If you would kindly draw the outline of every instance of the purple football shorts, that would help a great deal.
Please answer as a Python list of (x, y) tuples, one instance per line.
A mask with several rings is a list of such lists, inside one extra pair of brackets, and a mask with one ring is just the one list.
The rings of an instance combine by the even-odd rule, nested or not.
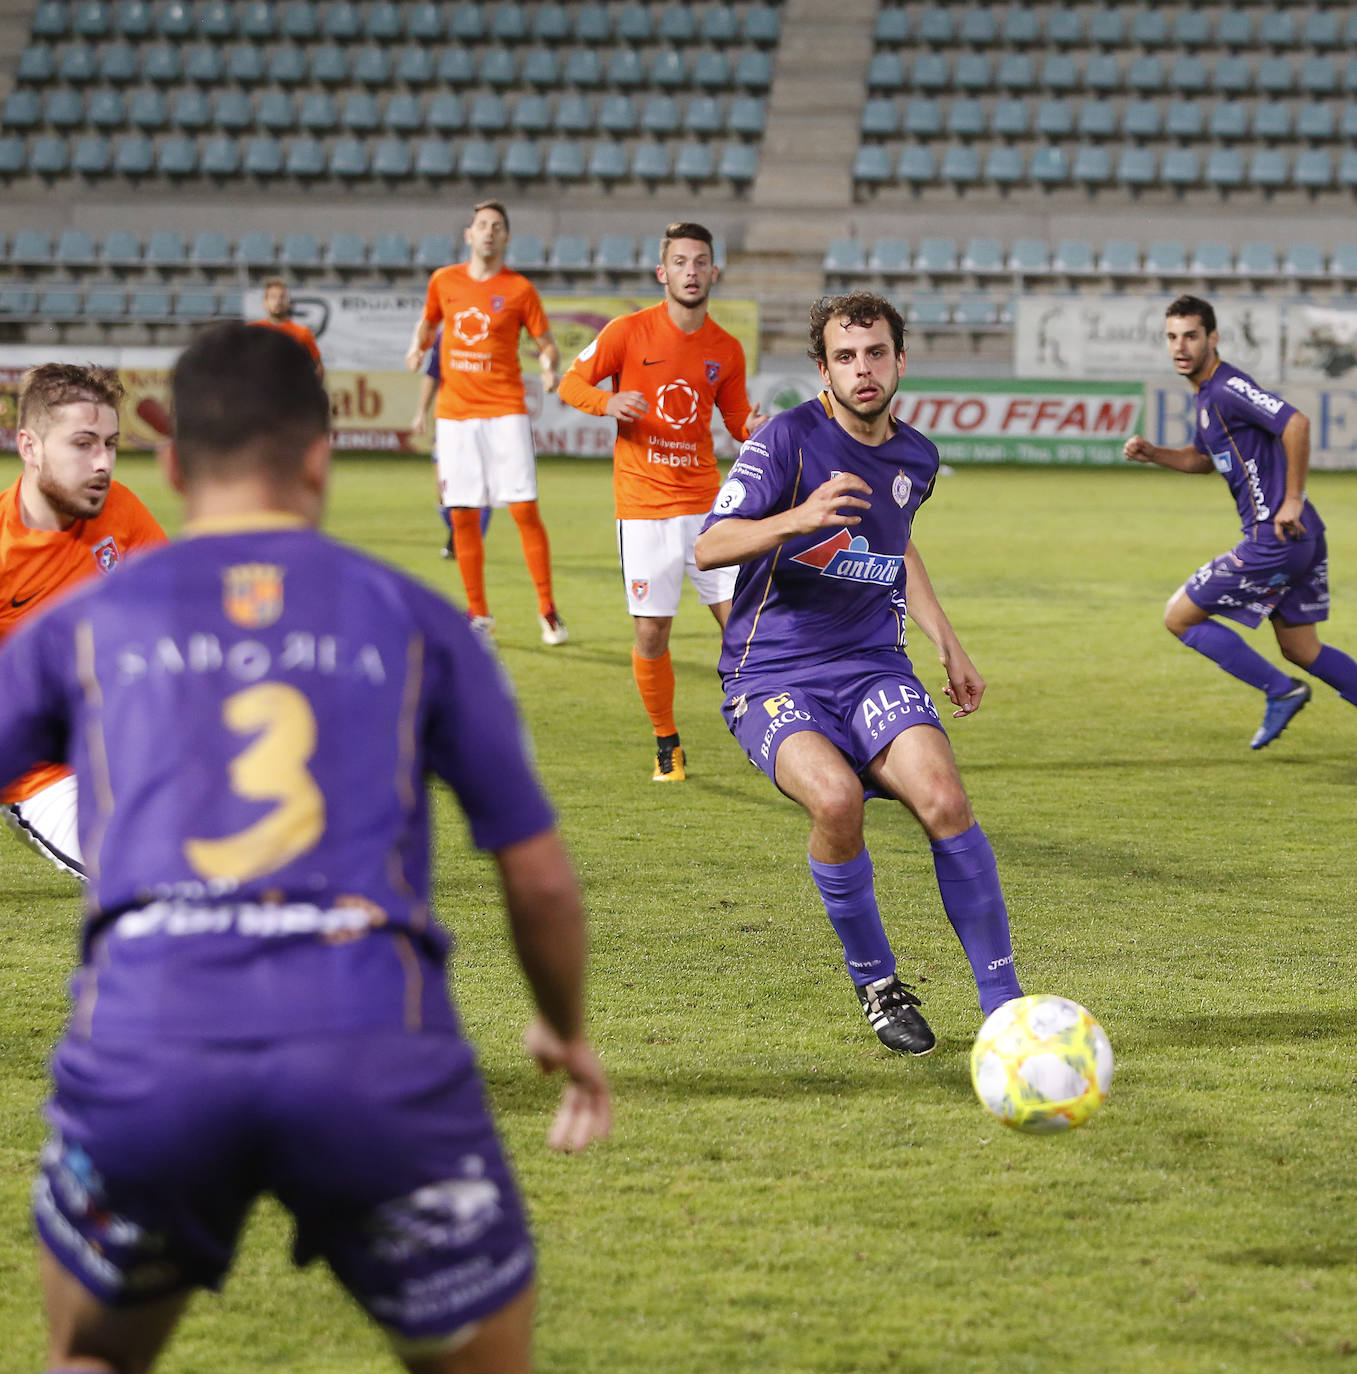
[(904, 656), (895, 652), (777, 670), (767, 677), (729, 681), (722, 711), (728, 726), (751, 762), (775, 781), (776, 756), (784, 740), (807, 729), (827, 737), (845, 756), (859, 775), (900, 733), (918, 724), (943, 729), (936, 707)]
[(1186, 595), (1196, 606), (1212, 615), (1227, 618), (1252, 628), (1274, 615), (1293, 624), (1315, 624), (1328, 619), (1329, 597), (1326, 539), (1322, 533), (1316, 538), (1278, 544), (1243, 541), (1199, 568), (1186, 582)]
[(47, 1112), (53, 1127), (34, 1189), (34, 1213), (43, 1240), (64, 1267), (103, 1303), (128, 1305), (223, 1281), (250, 1205), (264, 1191), (275, 1194), (296, 1219), (295, 1263), (323, 1256), (340, 1281), (376, 1322), (403, 1340), (441, 1337), (492, 1314), (524, 1289), (534, 1274), (534, 1249), (514, 1180), (495, 1134), (470, 1046), (454, 1033), (379, 1031), (234, 1044), (64, 1041), (53, 1059), (55, 1090)]

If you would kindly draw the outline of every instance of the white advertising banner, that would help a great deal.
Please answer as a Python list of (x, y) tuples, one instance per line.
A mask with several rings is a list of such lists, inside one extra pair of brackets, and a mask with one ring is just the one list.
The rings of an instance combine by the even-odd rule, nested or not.
[(1286, 333), (1285, 376), (1288, 381), (1328, 384), (1345, 377), (1357, 367), (1357, 306), (1344, 306), (1294, 303), (1286, 306)]
[[(1017, 376), (1050, 380), (1099, 379), (1152, 383), (1173, 373), (1164, 339), (1165, 309), (1171, 297), (1163, 294), (1151, 296), (1017, 296), (1013, 357)], [(1278, 386), (1282, 376), (1282, 305), (1268, 300), (1227, 298), (1214, 302), (1219, 326), (1221, 355), (1266, 386)]]

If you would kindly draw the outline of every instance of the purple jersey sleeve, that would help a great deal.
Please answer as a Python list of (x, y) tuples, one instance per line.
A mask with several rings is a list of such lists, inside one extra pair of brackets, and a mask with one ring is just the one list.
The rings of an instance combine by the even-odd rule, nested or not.
[(725, 518), (760, 519), (788, 508), (797, 499), (805, 499), (806, 491), (794, 498), (789, 496), (788, 487), (796, 478), (795, 433), (783, 416), (775, 416), (760, 428), (759, 432), (744, 443), (703, 525), (704, 530)]
[[(1250, 376), (1227, 364), (1221, 364), (1220, 376), (1211, 378), (1210, 402), (1226, 426), (1232, 429), (1247, 427), (1260, 429), (1273, 436), (1280, 436), (1296, 409), (1282, 398), (1258, 386)], [(1199, 428), (1196, 439), (1198, 449), (1208, 457), (1212, 453)]]
[(41, 615), (29, 619), (0, 649), (0, 789), (9, 784), (38, 762), (66, 758), (69, 714), (65, 687), (53, 664), (53, 641), (61, 622), (48, 623), (48, 617)]

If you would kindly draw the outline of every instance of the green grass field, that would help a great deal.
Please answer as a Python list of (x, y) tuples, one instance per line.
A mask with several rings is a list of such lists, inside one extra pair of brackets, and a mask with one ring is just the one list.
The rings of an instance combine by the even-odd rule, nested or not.
[[(968, 969), (941, 911), (925, 841), (901, 808), (876, 802), (867, 823), (887, 924), (941, 1043), (923, 1062), (888, 1057), (863, 1021), (805, 866), (803, 816), (745, 762), (719, 719), (715, 624), (692, 600), (677, 620), (673, 645), (690, 782), (653, 787), (647, 725), (635, 696), (604, 464), (544, 461), (541, 482), (570, 644), (544, 649), (511, 521), (500, 513), (490, 531), (488, 573), (501, 646), (587, 890), (593, 925), (592, 1025), (617, 1093), (614, 1139), (580, 1158), (551, 1157), (542, 1144), (556, 1090), (533, 1073), (516, 1046), (528, 1005), (507, 949), (489, 863), (470, 851), (450, 805), (440, 809), (437, 904), (459, 939), (454, 982), (534, 1215), (542, 1253), (538, 1368), (559, 1373), (979, 1374), (1357, 1370), (1357, 1018), (1353, 999), (1357, 713), (1325, 686), (1277, 745), (1250, 753), (1260, 699), (1165, 634), (1160, 609), (1187, 572), (1232, 541), (1232, 508), (1221, 482), (1160, 472), (963, 470), (941, 481), (915, 532), (941, 598), (990, 687), (980, 712), (951, 731), (964, 776), (1000, 861), (1024, 986), (1074, 996), (1100, 1016), (1118, 1057), (1111, 1100), (1092, 1124), (1064, 1138), (1024, 1138), (990, 1122), (971, 1093), (966, 1055), (979, 1021)], [(49, 1049), (60, 1029), (78, 916), (74, 888), (5, 835), (0, 839), (0, 1372), (41, 1369), (41, 1325), (26, 1212)], [(161, 1365), (168, 1374), (343, 1373), (395, 1369), (381, 1342), (321, 1269), (291, 1270), (286, 1217), (269, 1204), (257, 1210), (224, 1294), (199, 1298)], [(337, 469), (330, 528), (452, 593), (426, 462), (349, 460)], [(1310, 492), (1329, 523), (1335, 610), (1326, 638), (1357, 652), (1357, 475), (1315, 474)], [(172, 524), (172, 504), (146, 462), (126, 460), (120, 473)], [(932, 690), (942, 687), (936, 660), (920, 635), (917, 668)], [(1252, 641), (1277, 658), (1266, 629)]]

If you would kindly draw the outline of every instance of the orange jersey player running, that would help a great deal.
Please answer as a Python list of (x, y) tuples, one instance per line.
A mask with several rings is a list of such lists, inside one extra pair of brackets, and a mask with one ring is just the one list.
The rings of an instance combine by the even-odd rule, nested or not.
[(440, 381), (435, 416), (435, 450), (442, 505), (450, 509), (453, 545), (472, 625), (486, 635), (495, 629), (486, 597), (481, 509), (507, 505), (519, 532), (524, 559), (535, 588), (542, 639), (548, 645), (564, 644), (569, 636), (553, 600), (549, 539), (538, 508), (535, 454), (518, 351), (520, 332), (525, 327), (537, 345), (544, 392), (555, 388), (560, 355), (536, 289), (525, 277), (505, 267), (510, 222), (504, 204), (494, 200), (479, 202), (463, 235), (470, 248), (470, 261), (438, 269), (429, 280), (424, 314), (416, 325), (405, 363), (416, 372), (441, 323)]
[[(747, 399), (745, 357), (738, 341), (708, 317), (708, 297), (718, 275), (710, 231), (695, 222), (677, 222), (665, 229), (656, 274), (666, 294), (659, 304), (609, 322), (560, 380), (560, 399), (589, 414), (612, 416), (619, 422), (614, 454), (614, 489), (619, 553), (628, 608), (634, 619), (633, 674), (655, 735), (654, 782), (685, 781), (686, 762), (674, 716), (674, 675), (669, 650), (671, 623), (678, 609), (685, 569), (699, 596), (723, 628), (730, 613), (736, 568), (697, 569), (693, 544), (721, 486), (711, 435), (712, 407), (719, 407), (729, 433), (741, 443), (766, 419)], [(611, 378), (611, 392), (597, 384)]]
[[(17, 449), (23, 464), (22, 475), (0, 495), (0, 643), (12, 633), (20, 620), (43, 608), (64, 591), (94, 575), (112, 572), (132, 551), (166, 542), (166, 534), (131, 490), (112, 479), (119, 428), (118, 407), (124, 391), (115, 372), (103, 368), (51, 363), (28, 370), (21, 382), (18, 403)], [(0, 793), (0, 808), (11, 825), (61, 869), (85, 877), (76, 831), (77, 812), (75, 780), (66, 766), (41, 763)]]
[(248, 323), (275, 329), (288, 335), (303, 345), (311, 356), (316, 366), (317, 375), (323, 378), (324, 368), (320, 349), (314, 334), (310, 328), (291, 318), (292, 304), (288, 284), (281, 277), (272, 277), (265, 282), (264, 291), (265, 316)]

